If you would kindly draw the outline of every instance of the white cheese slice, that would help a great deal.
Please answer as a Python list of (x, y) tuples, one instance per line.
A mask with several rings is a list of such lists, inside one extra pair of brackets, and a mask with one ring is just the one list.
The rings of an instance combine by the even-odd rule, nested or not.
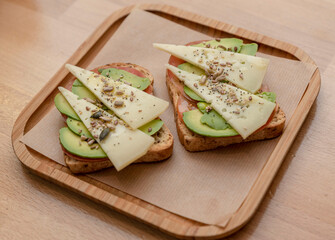
[[(121, 82), (95, 73), (69, 64), (66, 65), (68, 70), (80, 80), (103, 104), (110, 109), (120, 118), (125, 121), (128, 125), (134, 129), (136, 129), (156, 118), (163, 112), (166, 110), (169, 104), (167, 101), (163, 100), (138, 89)], [(103, 91), (107, 87), (113, 88), (113, 91)], [(116, 102), (124, 104), (121, 106), (115, 106)]]
[[(154, 138), (151, 137), (139, 130), (132, 130), (124, 125), (126, 125), (123, 121), (92, 104), (83, 99), (78, 99), (78, 96), (74, 94), (65, 88), (59, 87), (60, 91), (72, 107), (88, 130), (104, 151), (118, 172), (142, 156), (146, 154), (148, 150), (154, 142)], [(111, 130), (107, 136), (101, 140), (99, 137), (102, 131), (110, 125), (115, 130)], [(96, 111), (101, 111), (103, 115), (108, 121), (92, 118), (91, 117)]]
[(244, 139), (246, 138), (266, 123), (271, 115), (276, 105), (275, 103), (266, 100), (241, 89), (232, 86), (224, 83), (212, 83), (208, 81), (204, 84), (200, 84), (201, 76), (189, 73), (171, 65), (167, 65), (167, 69), (171, 71), (191, 89), (195, 92), (214, 108)]
[(241, 88), (253, 93), (260, 89), (263, 80), (266, 72), (269, 61), (268, 59), (242, 54), (225, 51), (217, 49), (205, 48), (188, 46), (164, 44), (154, 44), (154, 47), (167, 52), (192, 64), (207, 71), (209, 73), (219, 75), (224, 79), (232, 83)]

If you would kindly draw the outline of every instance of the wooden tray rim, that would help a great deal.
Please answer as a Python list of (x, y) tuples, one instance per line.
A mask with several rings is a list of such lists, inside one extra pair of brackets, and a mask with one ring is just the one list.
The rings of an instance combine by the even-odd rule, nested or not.
[[(320, 71), (317, 68), (312, 77), (310, 82), (293, 115), (286, 127), (285, 131), (241, 206), (234, 214), (225, 228), (207, 224), (190, 226), (186, 228), (176, 223), (167, 217), (162, 217), (158, 214), (148, 209), (139, 206), (132, 202), (114, 195), (75, 176), (62, 171), (36, 159), (30, 154), (25, 144), (19, 141), (23, 135), (26, 124), (34, 112), (65, 77), (69, 73), (64, 69), (65, 63), (40, 91), (27, 105), (22, 111), (18, 117), (13, 127), (12, 134), (12, 143), (15, 153), (21, 162), (34, 173), (50, 181), (54, 182), (110, 207), (124, 214), (134, 217), (139, 220), (159, 229), (171, 235), (182, 238), (217, 238), (226, 236), (236, 231), (246, 224), (249, 219), (253, 216), (265, 194), (298, 132), (306, 117), (319, 92), (321, 83)], [(107, 18), (80, 46), (66, 62), (76, 65), (94, 45), (99, 38), (118, 20), (126, 16), (134, 9), (139, 9), (164, 13), (221, 31), (270, 46), (292, 54), (302, 62), (316, 64), (304, 51), (297, 47), (287, 43), (225, 23), (205, 17), (167, 5), (159, 4), (142, 4), (138, 5), (132, 5), (116, 11)], [(129, 209), (142, 208), (141, 214)], [(29, 113), (29, 118), (22, 118), (23, 113)], [(98, 196), (104, 196), (109, 195), (100, 200)], [(271, 179), (264, 183), (263, 179)], [(195, 222), (194, 220), (184, 219), (188, 221)], [(122, 200), (123, 204), (117, 204)], [(78, 183), (73, 184), (74, 180)], [(61, 183), (59, 179), (63, 180)]]

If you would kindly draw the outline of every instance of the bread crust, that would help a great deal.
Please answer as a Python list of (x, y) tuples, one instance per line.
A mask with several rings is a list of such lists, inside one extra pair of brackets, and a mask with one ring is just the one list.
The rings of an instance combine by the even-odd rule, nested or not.
[[(158, 162), (164, 160), (168, 158), (172, 155), (173, 149), (173, 136), (170, 131), (165, 124), (164, 124), (160, 130), (152, 136), (156, 139), (154, 143), (145, 155), (135, 161), (135, 163), (152, 162)], [(98, 171), (103, 169), (108, 168), (113, 166), (112, 162), (108, 160), (97, 162), (83, 161), (79, 161), (68, 156), (69, 155), (64, 154), (64, 160), (66, 164), (73, 173), (88, 173)], [(112, 63), (97, 67), (96, 69), (111, 67), (128, 67), (133, 68), (139, 71), (145, 75), (150, 81), (152, 86), (154, 82), (153, 75), (145, 68), (141, 66), (135, 64), (129, 63)]]
[(178, 88), (171, 81), (167, 69), (166, 76), (166, 83), (169, 93), (169, 95), (174, 107), (174, 113), (177, 131), (180, 142), (184, 146), (186, 150), (193, 152), (211, 150), (216, 148), (223, 147), (233, 144), (252, 141), (261, 140), (274, 138), (278, 136), (282, 133), (285, 124), (286, 118), (285, 113), (281, 110), (279, 106), (276, 108), (274, 117), (271, 121), (265, 128), (250, 135), (248, 138), (244, 139), (240, 136), (226, 137), (208, 137), (197, 134), (192, 131), (188, 129), (184, 122), (178, 117), (178, 102), (180, 95)]

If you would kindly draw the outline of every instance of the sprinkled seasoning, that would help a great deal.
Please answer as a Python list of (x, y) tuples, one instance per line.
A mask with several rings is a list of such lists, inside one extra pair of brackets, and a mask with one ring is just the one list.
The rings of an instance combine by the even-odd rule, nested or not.
[(102, 112), (100, 111), (96, 112), (90, 116), (92, 117), (90, 118), (94, 118), (97, 119), (101, 117), (102, 116)]
[(104, 121), (108, 122), (112, 121), (112, 118), (104, 116), (100, 116), (102, 117), (98, 118)]
[(228, 49), (222, 45), (218, 45), (218, 48), (221, 48), (225, 51)]
[(93, 100), (89, 98), (82, 98), (85, 100), (93, 104), (97, 103)]
[(114, 87), (112, 86), (107, 86), (109, 87), (105, 87), (104, 86), (103, 91), (108, 92), (113, 91)]
[(201, 84), (199, 85), (204, 85), (206, 83), (207, 79), (205, 75), (203, 75), (199, 82)]
[(85, 135), (81, 135), (81, 140), (84, 141), (88, 139)]
[(115, 107), (122, 107), (124, 104), (124, 102), (122, 101), (117, 100), (119, 101), (115, 101), (114, 104)]
[(110, 130), (109, 128), (105, 128), (100, 134), (99, 136), (99, 140), (101, 141), (109, 134)]
[(93, 139), (92, 139), (88, 141), (88, 145), (91, 146), (93, 143), (94, 145), (95, 140)]
[(116, 91), (116, 93), (115, 94), (120, 96), (124, 94), (124, 91)]
[(150, 126), (148, 129), (148, 132), (151, 132), (152, 130), (152, 128)]

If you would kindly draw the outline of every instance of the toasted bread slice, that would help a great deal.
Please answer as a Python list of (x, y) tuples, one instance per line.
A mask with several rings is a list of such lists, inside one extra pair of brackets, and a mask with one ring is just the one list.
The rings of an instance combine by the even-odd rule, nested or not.
[(278, 136), (282, 133), (285, 123), (286, 118), (284, 112), (278, 106), (275, 110), (275, 114), (271, 122), (263, 129), (254, 133), (244, 140), (240, 135), (231, 137), (208, 137), (199, 135), (188, 129), (184, 122), (178, 117), (178, 101), (181, 93), (174, 83), (169, 79), (170, 77), (167, 70), (166, 78), (168, 78), (166, 82), (171, 100), (173, 104), (175, 113), (175, 120), (178, 134), (181, 144), (184, 145), (185, 149), (192, 152), (209, 150), (234, 144), (239, 143), (273, 138)]
[[(154, 143), (145, 155), (135, 161), (135, 163), (152, 162), (156, 162), (164, 160), (168, 158), (172, 155), (173, 147), (173, 136), (168, 128), (164, 124), (160, 130), (156, 133), (151, 136), (155, 138)], [(65, 154), (64, 155), (64, 159), (66, 164), (73, 173), (89, 173), (108, 168), (113, 166), (112, 162), (108, 160), (102, 161), (80, 161), (72, 158)], [(112, 63), (114, 64), (109, 64), (95, 68), (93, 71), (103, 68), (120, 67), (125, 67), (132, 68), (139, 71), (146, 77), (151, 81), (150, 89), (150, 93), (154, 92), (152, 87), (154, 79), (151, 73), (146, 69), (138, 65), (130, 63)]]

